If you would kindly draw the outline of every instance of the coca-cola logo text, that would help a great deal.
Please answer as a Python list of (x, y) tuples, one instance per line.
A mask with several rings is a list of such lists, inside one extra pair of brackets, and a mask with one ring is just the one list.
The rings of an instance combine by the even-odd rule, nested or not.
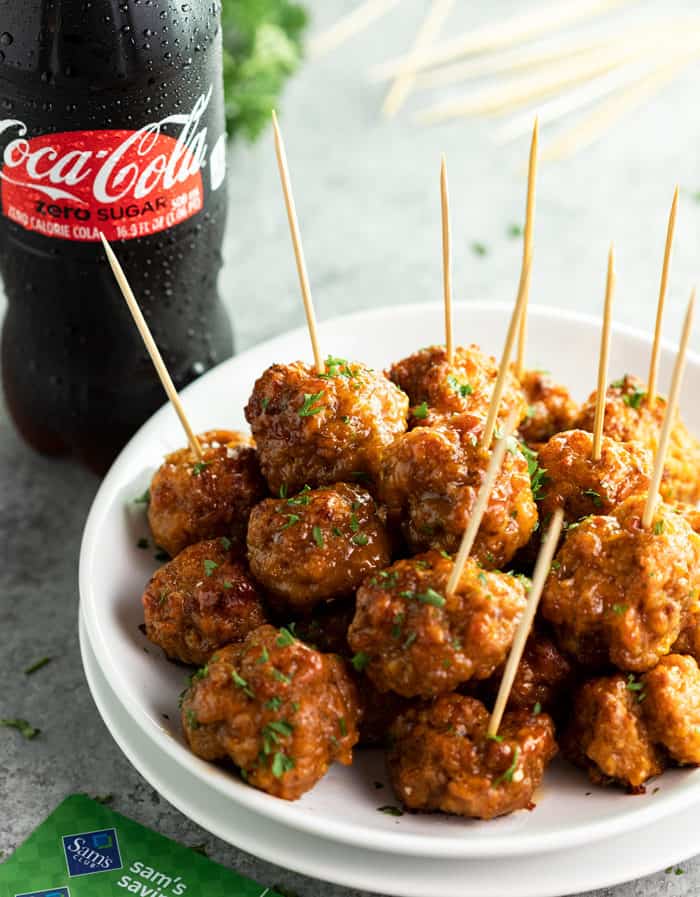
[[(213, 94), (211, 90), (200, 96), (189, 113), (168, 115), (135, 131), (119, 130), (73, 131), (27, 137), (27, 126), (18, 119), (0, 120), (0, 141), (10, 136), (2, 154), (1, 184), (3, 213), (22, 227), (58, 238), (78, 240), (98, 240), (100, 230), (110, 239), (124, 239), (146, 235), (166, 229), (200, 211), (203, 203), (202, 173), (209, 156), (207, 129), (201, 120)], [(218, 141), (211, 162), (220, 165), (222, 149)], [(164, 133), (167, 126), (180, 127), (177, 138)]]

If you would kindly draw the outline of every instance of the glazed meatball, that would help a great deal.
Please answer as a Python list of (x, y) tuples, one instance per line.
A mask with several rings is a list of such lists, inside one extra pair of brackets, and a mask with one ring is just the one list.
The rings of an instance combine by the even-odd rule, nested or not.
[[(543, 710), (555, 716), (568, 695), (574, 683), (574, 669), (571, 662), (566, 658), (549, 637), (540, 633), (532, 633), (528, 639), (522, 657), (518, 666), (507, 704), (508, 709), (536, 712)], [(485, 690), (492, 702), (498, 693), (504, 670), (502, 665), (487, 682)]]
[(561, 741), (562, 752), (575, 764), (587, 770), (592, 781), (597, 784), (619, 783), (633, 792), (643, 791), (643, 785), (650, 778), (663, 772), (665, 765), (664, 756), (650, 737), (642, 712), (642, 686), (632, 674), (627, 678), (620, 674), (609, 677), (594, 679), (584, 684), (576, 696), (572, 720)]
[(641, 522), (646, 496), (631, 496), (609, 515), (590, 517), (569, 528), (564, 542), (556, 557), (544, 588), (541, 606), (542, 615), (554, 625), (560, 646), (584, 665), (599, 667), (609, 662), (623, 670), (641, 672), (651, 669), (670, 650), (690, 614), (697, 613), (700, 582), (700, 540), (683, 517), (666, 504), (659, 503), (652, 526), (644, 531)]
[(397, 719), (391, 730), (393, 745), (388, 754), (388, 768), (395, 792), (405, 806), (415, 810), (437, 810), (462, 816), (489, 819), (521, 809), (532, 808), (532, 796), (541, 782), (545, 768), (557, 752), (552, 721), (545, 713), (536, 715), (523, 711), (505, 713), (497, 738), (489, 738), (487, 733), (489, 714), (477, 699), (449, 693), (426, 705), (411, 709)]
[(200, 665), (206, 662), (213, 652), (226, 644), (243, 641), (250, 632), (267, 621), (260, 591), (248, 574), (245, 564), (241, 561), (228, 538), (223, 537), (216, 540), (207, 540), (188, 547), (153, 574), (142, 597), (147, 638), (162, 648), (168, 657), (189, 664)]
[(689, 656), (669, 655), (660, 660), (656, 667), (641, 677), (643, 688), (640, 694), (644, 716), (647, 722), (651, 738), (664, 746), (675, 761), (680, 764), (700, 764), (700, 670), (695, 659)]
[(155, 543), (173, 557), (189, 545), (210, 538), (225, 536), (236, 542), (244, 542), (248, 519), (252, 507), (268, 494), (259, 467), (253, 441), (243, 434), (231, 431), (216, 430), (198, 436), (204, 461), (199, 462), (189, 448), (181, 449), (168, 455), (152, 479), (148, 512), (149, 523)]
[(540, 512), (545, 519), (561, 506), (564, 510), (566, 523), (570, 523), (592, 514), (608, 514), (628, 496), (647, 491), (652, 473), (653, 460), (650, 452), (638, 443), (623, 443), (604, 436), (601, 445), (601, 458), (596, 461), (592, 460), (593, 434), (583, 430), (570, 430), (554, 436), (539, 452), (539, 463), (545, 472), (542, 482)]
[[(660, 431), (666, 409), (666, 399), (658, 396), (653, 406), (649, 407), (643, 382), (635, 377), (627, 375), (609, 387), (606, 395), (604, 429), (605, 434), (619, 441), (626, 442), (639, 441), (655, 455), (657, 449)], [(679, 501), (693, 503), (700, 501), (700, 443), (690, 433), (679, 418), (673, 427), (661, 487), (662, 498), (668, 502)], [(594, 392), (582, 407), (576, 426), (589, 431), (593, 430), (596, 394)]]
[(285, 365), (277, 364), (267, 369), (257, 381), (245, 410), (246, 416), (256, 441), (262, 470), (271, 490), (276, 494), (285, 487), (291, 495), (307, 484), (313, 487), (344, 481), (371, 483), (378, 473), (381, 455), (385, 447), (407, 429), (408, 398), (382, 374), (357, 363), (329, 357), (326, 361), (326, 374), (318, 375), (312, 367), (301, 362)]
[[(480, 447), (483, 422), (469, 414), (450, 418), (449, 425), (439, 424), (431, 428), (417, 427), (396, 440), (385, 452), (379, 494), (387, 506), (390, 523), (401, 526), (407, 544), (416, 552), (431, 549), (458, 550), (492, 454)], [(513, 449), (507, 452), (491, 493), (472, 553), (483, 565), (493, 569), (506, 565), (518, 549), (526, 544), (537, 523), (537, 510), (533, 499), (528, 464), (513, 439)]]
[(548, 373), (540, 370), (530, 370), (524, 372), (521, 383), (527, 404), (526, 415), (519, 428), (520, 438), (527, 444), (536, 448), (545, 443), (554, 435), (571, 428), (578, 412), (578, 407), (565, 386), (554, 381)]
[(270, 598), (283, 607), (299, 612), (308, 612), (321, 601), (350, 596), (367, 575), (388, 565), (391, 555), (389, 539), (371, 495), (360, 487), (341, 483), (313, 490), (307, 489), (288, 499), (269, 499), (258, 505), (251, 513), (247, 538), (249, 562), (254, 575), (267, 590)]
[[(455, 347), (453, 365), (448, 364), (446, 348), (442, 345), (425, 348), (394, 364), (388, 372), (388, 376), (408, 395), (411, 406), (411, 425), (430, 426), (452, 415), (467, 412), (485, 419), (498, 373), (498, 366), (494, 358), (486, 355), (475, 344), (468, 347)], [(516, 406), (520, 411), (518, 420), (522, 420), (526, 412), (526, 404), (516, 378), (508, 371), (498, 416), (505, 420)]]
[(355, 654), (354, 663), (361, 666), (380, 691), (392, 690), (405, 697), (429, 697), (450, 691), (470, 679), (486, 679), (505, 660), (526, 602), (525, 585), (513, 575), (483, 571), (473, 559), (468, 559), (456, 593), (446, 598), (446, 588), (453, 566), (452, 561), (438, 552), (432, 551), (411, 559), (402, 560), (368, 580), (358, 591), (356, 613), (348, 634), (349, 643)]
[(207, 760), (230, 758), (251, 785), (278, 797), (293, 801), (312, 788), (335, 759), (346, 765), (351, 763), (353, 746), (357, 741), (359, 712), (356, 688), (342, 660), (334, 655), (321, 654), (295, 639), (288, 630), (263, 626), (250, 633), (245, 642), (220, 649), (194, 678), (182, 701), (182, 722), (187, 740), (194, 753)]

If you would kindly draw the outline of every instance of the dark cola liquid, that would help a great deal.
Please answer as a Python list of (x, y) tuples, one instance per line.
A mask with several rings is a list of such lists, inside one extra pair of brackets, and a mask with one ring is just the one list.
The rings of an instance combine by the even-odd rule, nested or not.
[(98, 241), (100, 229), (111, 239), (178, 389), (233, 352), (230, 325), (217, 293), (225, 213), (224, 130), (219, 3), (154, 0), (59, 0), (55, 2), (0, 0), (0, 270), (9, 305), (2, 331), (2, 377), (8, 408), (22, 436), (38, 451), (55, 454), (72, 453), (95, 470), (103, 472), (132, 433), (164, 400), (164, 395)]

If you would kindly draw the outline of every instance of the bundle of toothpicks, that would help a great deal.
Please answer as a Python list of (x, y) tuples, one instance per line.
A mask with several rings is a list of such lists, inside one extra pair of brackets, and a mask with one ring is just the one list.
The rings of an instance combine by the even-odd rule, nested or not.
[[(474, 26), (457, 34), (451, 20), (458, 0), (429, 0), (424, 18), (410, 47), (400, 56), (376, 64), (369, 73), (370, 79), (388, 84), (381, 112), (388, 118), (397, 115), (413, 92), (431, 96), (414, 118), (421, 125), (479, 116), (498, 117), (494, 138), (502, 144), (527, 135), (535, 110), (543, 130), (566, 120), (540, 151), (541, 160), (566, 159), (603, 136), (627, 113), (645, 103), (682, 74), (700, 56), (700, 14), (670, 12), (666, 0), (658, 0), (656, 13), (638, 9), (638, 0), (559, 0), (534, 6), (523, 2), (519, 13)], [(309, 49), (312, 57), (332, 52), (356, 35), (416, 0), (365, 0), (337, 22), (312, 38)]]

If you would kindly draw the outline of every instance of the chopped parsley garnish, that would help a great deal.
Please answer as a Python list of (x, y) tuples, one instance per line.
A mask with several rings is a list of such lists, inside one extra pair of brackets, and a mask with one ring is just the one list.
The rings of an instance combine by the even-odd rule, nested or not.
[(144, 550), (149, 548), (149, 542), (147, 538), (143, 537), (137, 541), (137, 548)]
[(208, 665), (204, 665), (190, 676), (188, 681), (190, 685), (207, 677), (209, 673)]
[(343, 358), (337, 358), (329, 355), (324, 362), (325, 368), (325, 374), (318, 375), (323, 379), (329, 379), (338, 376), (343, 376), (349, 378), (353, 378), (357, 377), (357, 372), (352, 369), (349, 362)]
[(542, 711), (542, 706), (540, 702), (539, 701), (534, 704), (533, 711), (532, 711), (534, 715), (539, 715)]
[(219, 541), (224, 550), (228, 551), (232, 547), (232, 543), (230, 539), (224, 536), (220, 537)]
[(133, 499), (133, 503), (138, 504), (149, 504), (150, 500), (150, 490), (146, 489), (142, 495), (137, 497)]
[(416, 640), (417, 636), (417, 632), (410, 632), (403, 644), (402, 648), (405, 650), (409, 648)]
[(488, 247), (484, 243), (477, 241), (473, 241), (471, 244), (471, 248), (474, 254), (482, 257), (488, 254)]
[(646, 699), (646, 694), (643, 683), (637, 681), (634, 674), (629, 674), (626, 685), (627, 689), (636, 694), (638, 704), (641, 703)]
[(427, 561), (423, 559), (415, 561), (416, 565), (419, 569), (428, 570), (432, 569), (432, 565)]
[(447, 380), (450, 387), (458, 394), (462, 397), (467, 397), (473, 393), (473, 387), (468, 383), (461, 383), (452, 375), (448, 375)]
[(24, 670), (24, 675), (30, 675), (36, 672), (51, 662), (53, 658), (48, 656), (42, 658), (31, 665)]
[(270, 402), (270, 398), (266, 397), (264, 397), (261, 401), (261, 406), (264, 413), (266, 411), (268, 407)]
[(313, 538), (316, 544), (319, 548), (323, 548), (325, 543), (322, 531), (319, 525), (313, 525), (312, 532)]
[(664, 531), (664, 520), (659, 520), (654, 523), (653, 532), (656, 535), (661, 535)]
[(24, 738), (30, 741), (40, 734), (40, 730), (31, 725), (27, 720), (21, 719), (8, 719), (0, 719), (0, 726), (17, 729)]
[(507, 235), (512, 238), (517, 238), (523, 235), (523, 229), (521, 225), (516, 223), (511, 223), (508, 228)]
[(284, 720), (278, 720), (267, 723), (263, 728), (263, 733), (268, 735), (275, 740), (277, 735), (284, 737), (290, 737), (293, 733), (293, 726)]
[(266, 646), (263, 644), (260, 655), (257, 661), (258, 664), (263, 664), (269, 662), (269, 653)]
[(338, 721), (340, 732), (343, 737), (347, 736), (348, 733), (346, 721), (344, 717), (339, 717)]
[(360, 525), (356, 514), (352, 512), (350, 523), (350, 528), (353, 533), (355, 533), (360, 529)]
[(304, 393), (304, 402), (298, 412), (299, 416), (304, 417), (308, 417), (316, 414), (323, 410), (324, 405), (315, 405), (324, 396), (325, 392), (322, 390), (317, 393), (312, 394)]
[(203, 562), (204, 567), (206, 576), (210, 577), (213, 573), (220, 565), (214, 561), (206, 558)]
[(400, 817), (404, 815), (402, 810), (398, 807), (391, 805), (385, 805), (377, 808), (377, 812), (381, 812), (391, 816)]
[(520, 443), (519, 448), (527, 462), (533, 496), (534, 501), (540, 500), (543, 496), (542, 491), (546, 478), (546, 470), (538, 465), (539, 457), (537, 452), (531, 449), (523, 443)]
[(427, 402), (423, 401), (420, 405), (416, 406), (413, 410), (413, 414), (414, 418), (421, 420), (426, 419), (428, 415), (429, 411)]
[(390, 589), (397, 585), (399, 579), (399, 575), (398, 571), (391, 571), (385, 570), (380, 572), (370, 581), (370, 585), (377, 586), (383, 589)]
[(311, 488), (307, 483), (297, 495), (291, 498), (287, 499), (287, 504), (291, 506), (307, 506), (310, 502), (310, 498), (308, 494), (311, 490)]
[(392, 625), (391, 634), (394, 639), (398, 639), (402, 633), (402, 629), (405, 618), (405, 614), (399, 613), (394, 616)]
[(273, 696), (264, 705), (266, 709), (272, 710), (276, 712), (280, 710), (282, 705), (282, 699), (277, 696)]
[(209, 466), (210, 462), (202, 461), (198, 461), (193, 465), (192, 472), (192, 476), (198, 476)]
[(351, 541), (355, 544), (359, 546), (364, 546), (368, 544), (369, 539), (367, 535), (363, 533), (357, 533), (353, 536)]
[(296, 640), (293, 634), (286, 627), (280, 627), (280, 633), (276, 640), (276, 644), (281, 647), (286, 647), (295, 643)]
[(291, 684), (291, 678), (276, 668), (272, 668), (272, 674), (273, 678), (285, 684)]
[(628, 610), (628, 605), (616, 603), (617, 604), (613, 604), (612, 609), (615, 614), (620, 615), (624, 614)]
[(288, 491), (288, 487), (286, 483), (283, 483), (280, 488), (279, 493), (280, 500), (281, 499), (286, 499), (287, 497)]
[(487, 739), (490, 740), (500, 743), (504, 740), (504, 737), (497, 734), (487, 734)]
[(248, 684), (247, 680), (245, 679), (234, 669), (231, 674), (232, 679), (235, 685), (242, 689), (247, 696), (251, 698), (256, 697), (253, 691)]
[(295, 761), (282, 752), (277, 751), (274, 756), (271, 767), (272, 774), (277, 778), (281, 778), (285, 773), (295, 768)]
[(628, 376), (626, 373), (623, 377), (615, 381), (610, 384), (612, 388), (619, 389), (624, 388), (625, 382)]
[(509, 768), (500, 776), (492, 784), (497, 785), (503, 782), (512, 782), (514, 774), (517, 768), (519, 753), (519, 748), (515, 747), (513, 754), (513, 759)]
[(360, 672), (363, 671), (369, 662), (369, 656), (364, 652), (360, 651), (353, 656), (351, 660), (352, 665), (356, 671)]
[(439, 553), (444, 558), (448, 560), (452, 560), (452, 555), (447, 552), (446, 550), (442, 549), (441, 549)]
[(432, 588), (428, 588), (423, 592), (418, 592), (410, 590), (406, 590), (399, 592), (399, 596), (411, 600), (417, 600), (421, 603), (439, 607), (444, 606), (446, 602), (445, 598)]
[(224, 580), (223, 584), (223, 588), (227, 590), (229, 590), (233, 588), (233, 583), (229, 580)]
[(294, 514), (286, 514), (287, 522), (281, 527), (281, 530), (284, 530), (299, 522), (301, 516)]
[(582, 495), (591, 498), (594, 506), (598, 508), (602, 507), (602, 499), (599, 493), (595, 490), (590, 488), (582, 491)]
[(481, 572), (479, 572), (477, 577), (480, 582), (484, 585), (488, 585), (488, 581), (486, 575), (482, 570)]
[(637, 387), (635, 387), (632, 393), (624, 394), (623, 399), (625, 404), (635, 410), (639, 409), (643, 400), (646, 396), (647, 392)]
[(186, 717), (187, 723), (191, 729), (195, 730), (199, 728), (200, 724), (194, 711), (191, 708), (186, 710)]
[(343, 533), (342, 532), (337, 526), (333, 526), (332, 531), (333, 535), (337, 537), (342, 537)]

